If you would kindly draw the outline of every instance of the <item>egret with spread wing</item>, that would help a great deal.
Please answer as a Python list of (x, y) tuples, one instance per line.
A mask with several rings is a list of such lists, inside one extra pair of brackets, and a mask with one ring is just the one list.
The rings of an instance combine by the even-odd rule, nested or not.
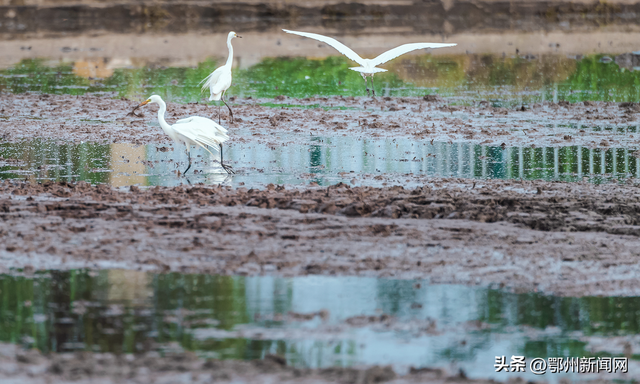
[(352, 67), (348, 69), (360, 72), (364, 80), (367, 93), (369, 95), (369, 89), (367, 85), (367, 77), (371, 76), (371, 87), (373, 91), (373, 96), (375, 96), (375, 90), (373, 84), (373, 77), (375, 73), (386, 72), (387, 70), (376, 67), (404, 54), (418, 49), (451, 47), (458, 44), (428, 43), (415, 43), (405, 44), (385, 52), (373, 59), (363, 59), (351, 49), (333, 38), (317, 34), (304, 32), (293, 31), (282, 29), (287, 33), (293, 34), (317, 40), (325, 43), (331, 46), (350, 59), (361, 65), (360, 67)]
[[(233, 123), (233, 114), (231, 109), (224, 99), (224, 94), (230, 87), (232, 83), (233, 45), (232, 47), (231, 40), (236, 37), (242, 38), (232, 31), (228, 33), (227, 44), (229, 52), (228, 58), (226, 64), (218, 68), (202, 81), (200, 84), (204, 83), (202, 87), (202, 93), (209, 87), (210, 93), (209, 101), (217, 100), (222, 100), (229, 110), (231, 118), (231, 122)], [(219, 114), (219, 123), (220, 121), (220, 112)]]
[(214, 154), (206, 147), (210, 147), (220, 151), (220, 164), (227, 173), (234, 173), (233, 169), (229, 166), (223, 163), (223, 151), (222, 144), (229, 139), (226, 129), (210, 119), (198, 116), (194, 116), (179, 120), (175, 124), (171, 125), (166, 122), (164, 117), (166, 110), (166, 104), (159, 95), (153, 95), (136, 108), (152, 103), (159, 104), (158, 117), (159, 123), (164, 132), (177, 143), (185, 143), (189, 161), (189, 167), (184, 171), (185, 175), (191, 166), (191, 154), (192, 146), (199, 146), (205, 149), (212, 155)]

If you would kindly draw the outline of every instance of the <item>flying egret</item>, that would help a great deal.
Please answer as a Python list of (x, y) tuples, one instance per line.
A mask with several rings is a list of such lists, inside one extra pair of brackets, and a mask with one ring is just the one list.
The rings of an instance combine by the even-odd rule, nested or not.
[[(232, 74), (233, 52), (231, 41), (234, 37), (242, 38), (234, 32), (232, 31), (228, 33), (227, 44), (229, 52), (228, 58), (226, 64), (218, 68), (210, 74), (210, 75), (200, 82), (200, 84), (204, 83), (202, 87), (202, 93), (208, 88), (210, 89), (210, 95), (209, 100), (214, 101), (222, 100), (229, 110), (231, 118), (231, 122), (233, 123), (233, 114), (231, 109), (224, 99), (224, 95), (227, 89), (229, 89), (232, 83)], [(219, 123), (220, 121), (220, 111), (219, 113)]]
[(166, 104), (159, 95), (153, 95), (137, 106), (134, 110), (140, 107), (152, 103), (159, 104), (158, 119), (161, 127), (166, 134), (177, 143), (184, 143), (186, 146), (186, 151), (188, 155), (189, 165), (183, 173), (186, 174), (191, 166), (191, 154), (192, 146), (199, 146), (205, 149), (212, 155), (214, 154), (206, 147), (210, 146), (220, 151), (220, 163), (223, 169), (229, 174), (235, 173), (231, 167), (223, 163), (223, 152), (222, 143), (228, 140), (227, 129), (221, 126), (210, 119), (198, 116), (194, 116), (178, 120), (175, 124), (171, 125), (166, 122), (164, 117), (166, 110)]
[(373, 59), (363, 59), (351, 49), (333, 38), (317, 34), (311, 33), (294, 31), (283, 29), (287, 33), (294, 34), (323, 42), (331, 46), (344, 55), (361, 65), (360, 67), (352, 67), (348, 69), (360, 72), (364, 80), (367, 93), (370, 96), (370, 91), (367, 85), (367, 77), (371, 76), (371, 87), (373, 91), (373, 95), (375, 98), (375, 91), (373, 83), (373, 77), (375, 73), (388, 71), (385, 69), (375, 67), (383, 64), (399, 56), (414, 50), (430, 48), (441, 48), (454, 46), (458, 44), (426, 43), (415, 43), (405, 44), (385, 52)]

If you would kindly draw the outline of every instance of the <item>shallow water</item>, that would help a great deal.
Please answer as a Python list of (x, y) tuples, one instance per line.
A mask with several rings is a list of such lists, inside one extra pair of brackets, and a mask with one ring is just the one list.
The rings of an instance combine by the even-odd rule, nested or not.
[[(640, 330), (640, 298), (593, 297), (563, 298), (534, 293), (518, 294), (492, 289), (450, 285), (430, 285), (428, 281), (381, 279), (357, 277), (240, 277), (151, 273), (117, 270), (89, 271), (40, 271), (33, 275), (0, 275), (0, 340), (48, 351), (67, 352), (81, 350), (117, 353), (132, 353), (156, 350), (165, 353), (190, 349), (202, 356), (219, 358), (256, 359), (270, 353), (283, 355), (291, 365), (309, 367), (354, 366), (361, 364), (392, 364), (400, 371), (413, 367), (461, 368), (471, 377), (508, 377), (494, 372), (495, 355), (523, 355), (528, 358), (563, 356), (620, 356), (615, 336), (638, 334)], [(388, 320), (369, 322), (361, 316), (383, 316)], [(564, 376), (557, 374), (545, 377), (553, 381)], [(300, 316), (321, 311), (323, 316)]]
[[(435, 55), (427, 54), (402, 57), (384, 66), (390, 71), (375, 76), (375, 88), (379, 96), (421, 96), (435, 93), (452, 98), (461, 105), (488, 99), (496, 106), (528, 105), (545, 101), (640, 101), (640, 71), (634, 71), (635, 66), (627, 68), (622, 56), (604, 54), (572, 57), (564, 55), (513, 55), (479, 54)], [(141, 100), (152, 94), (160, 94), (165, 100), (184, 103), (204, 100), (198, 84), (222, 62), (207, 60), (191, 67), (166, 67), (162, 65), (129, 65), (123, 68), (109, 65), (109, 58), (102, 60), (66, 62), (58, 63), (41, 59), (26, 59), (11, 68), (0, 71), (0, 91), (13, 93), (34, 92), (58, 94), (95, 94)], [(267, 58), (247, 68), (234, 70), (234, 85), (227, 91), (227, 96), (270, 98), (280, 95), (296, 98), (333, 95), (354, 96), (367, 95), (360, 75), (348, 69), (352, 65), (345, 57), (331, 56), (320, 60), (288, 57)]]
[(185, 178), (178, 175), (188, 165), (184, 146), (162, 145), (104, 144), (87, 143), (77, 144), (63, 144), (42, 140), (18, 143), (0, 143), (0, 179), (14, 179), (84, 181), (92, 183), (106, 183), (116, 187), (130, 185), (153, 186), (170, 186), (192, 183), (219, 184), (260, 188), (270, 183), (300, 185), (314, 182), (320, 185), (329, 185), (342, 182), (358, 185), (378, 186), (399, 184), (410, 187), (424, 184), (425, 179), (433, 177), (454, 177), (478, 179), (534, 179), (595, 182), (599, 183), (640, 177), (640, 160), (632, 155), (632, 150), (621, 148), (593, 149), (577, 146), (538, 148), (522, 147), (498, 147), (461, 143), (432, 142), (428, 140), (394, 139), (365, 139), (349, 137), (301, 137), (282, 135), (283, 145), (275, 146), (258, 142), (239, 143), (227, 146), (224, 152), (225, 161), (236, 169), (237, 175), (228, 176), (219, 166), (218, 162), (202, 149), (194, 150), (194, 165)]

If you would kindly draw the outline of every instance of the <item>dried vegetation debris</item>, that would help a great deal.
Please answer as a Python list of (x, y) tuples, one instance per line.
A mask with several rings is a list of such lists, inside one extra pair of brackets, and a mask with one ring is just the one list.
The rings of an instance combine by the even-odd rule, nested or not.
[[(335, 214), (350, 217), (368, 217), (426, 219), (462, 219), (483, 222), (505, 221), (543, 231), (588, 231), (640, 235), (640, 193), (634, 184), (626, 185), (507, 180), (472, 181), (461, 179), (441, 179), (419, 188), (409, 189), (399, 186), (381, 188), (369, 187), (354, 187), (341, 183), (327, 187), (287, 188), (282, 185), (269, 184), (264, 190), (198, 185), (190, 187), (152, 187), (143, 189), (132, 185), (127, 193), (102, 184), (93, 186), (85, 182), (57, 182), (31, 183), (6, 181), (0, 185), (2, 195), (26, 196), (47, 194), (59, 198), (73, 197), (92, 201), (52, 201), (44, 205), (46, 210), (64, 215), (64, 211), (80, 211), (91, 206), (93, 210), (100, 211), (103, 206), (101, 202), (122, 203), (121, 210), (130, 210), (130, 204), (145, 204), (180, 207), (197, 206), (242, 206), (262, 208), (295, 210), (301, 213)], [(5, 199), (1, 205), (7, 213), (13, 202)], [(177, 225), (185, 226), (190, 224), (185, 222)]]

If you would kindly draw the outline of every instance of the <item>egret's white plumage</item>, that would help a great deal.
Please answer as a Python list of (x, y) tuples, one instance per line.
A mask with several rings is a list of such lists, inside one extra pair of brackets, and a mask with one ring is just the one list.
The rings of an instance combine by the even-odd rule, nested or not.
[[(386, 72), (386, 69), (376, 67), (404, 54), (415, 50), (431, 48), (441, 48), (454, 46), (458, 44), (432, 43), (415, 43), (405, 44), (385, 52), (373, 59), (364, 59), (347, 46), (330, 37), (313, 33), (301, 32), (282, 29), (287, 33), (293, 34), (317, 40), (326, 43), (356, 63), (360, 64), (360, 67), (352, 67), (348, 69), (360, 72), (365, 82), (365, 86), (367, 86), (366, 77), (370, 75), (373, 88), (373, 74), (381, 72)], [(375, 89), (373, 93), (375, 97)]]
[(202, 92), (205, 92), (208, 88), (210, 91), (209, 101), (215, 101), (222, 100), (229, 110), (231, 116), (231, 120), (233, 123), (233, 115), (230, 107), (229, 107), (224, 99), (224, 95), (227, 89), (229, 89), (232, 83), (233, 48), (231, 41), (234, 37), (242, 38), (232, 31), (228, 33), (227, 44), (229, 52), (227, 61), (224, 65), (218, 68), (203, 80), (201, 81), (202, 87)]
[(171, 125), (167, 123), (164, 117), (166, 110), (166, 104), (159, 95), (153, 95), (138, 106), (143, 106), (151, 103), (155, 103), (159, 105), (158, 114), (159, 123), (164, 132), (175, 142), (179, 144), (185, 144), (189, 160), (189, 165), (184, 173), (188, 171), (191, 166), (191, 154), (192, 146), (200, 146), (213, 155), (208, 146), (220, 152), (221, 156), (220, 162), (223, 168), (229, 173), (234, 173), (230, 166), (223, 164), (222, 149), (222, 144), (229, 139), (227, 129), (210, 119), (198, 116), (194, 116), (178, 120), (175, 124)]

